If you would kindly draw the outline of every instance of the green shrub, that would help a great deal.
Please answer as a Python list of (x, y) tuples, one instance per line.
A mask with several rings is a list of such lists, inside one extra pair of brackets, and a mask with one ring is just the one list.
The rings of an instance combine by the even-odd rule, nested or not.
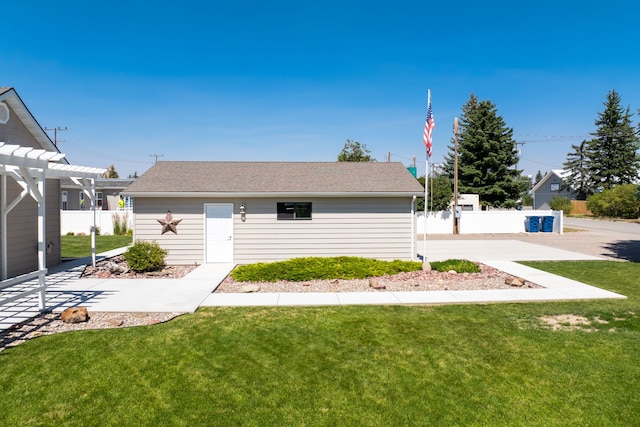
[(625, 184), (594, 194), (587, 199), (587, 208), (592, 212), (594, 216), (601, 217), (606, 217), (630, 219), (638, 218), (640, 202), (638, 191), (638, 186), (631, 184)]
[(565, 216), (571, 214), (572, 208), (571, 200), (569, 198), (565, 197), (554, 196), (550, 203), (551, 210), (562, 211)]
[(446, 261), (434, 262), (430, 263), (432, 270), (443, 272), (447, 272), (452, 270), (458, 273), (477, 273), (481, 271), (478, 265), (468, 260), (451, 259)]
[(130, 269), (139, 272), (145, 272), (159, 270), (164, 266), (164, 259), (168, 252), (166, 249), (161, 248), (159, 244), (155, 241), (151, 242), (143, 241), (136, 241), (123, 255)]
[(73, 231), (70, 231), (65, 234), (68, 236), (73, 236), (75, 235)]
[(422, 266), (419, 262), (397, 260), (393, 261), (384, 261), (366, 258), (341, 256), (328, 258), (318, 257), (295, 258), (289, 260), (269, 263), (259, 263), (241, 266), (237, 267), (231, 274), (232, 279), (239, 281), (257, 281), (274, 282), (279, 280), (296, 281), (331, 279), (357, 279), (396, 274), (402, 272), (420, 270)]

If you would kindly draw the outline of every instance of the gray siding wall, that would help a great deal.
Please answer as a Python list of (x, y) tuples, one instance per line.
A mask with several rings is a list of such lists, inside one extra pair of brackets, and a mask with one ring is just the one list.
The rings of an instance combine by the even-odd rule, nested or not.
[[(535, 192), (534, 209), (550, 209), (550, 203), (554, 197), (565, 197), (571, 199), (574, 197), (572, 192), (567, 190), (563, 190), (563, 181), (561, 178), (554, 174), (541, 184), (540, 188)], [(552, 184), (559, 185), (560, 189), (559, 191), (551, 191)]]
[[(10, 212), (7, 219), (8, 257), (8, 277), (11, 277), (36, 270), (38, 266), (37, 249), (37, 232), (38, 228), (37, 215), (37, 204), (33, 198), (27, 196)], [(60, 263), (60, 241), (59, 180), (46, 180), (46, 228), (45, 232), (46, 240), (50, 247), (47, 257), (47, 266), (55, 265)], [(10, 119), (8, 123), (0, 126), (0, 142), (32, 147), (41, 148), (33, 136), (17, 117), (10, 106)], [(21, 192), (22, 188), (11, 178), (7, 178), (7, 203), (11, 203)]]
[[(239, 264), (280, 260), (304, 256), (327, 256), (350, 255), (390, 260), (397, 259), (412, 259), (411, 247), (412, 231), (411, 199), (407, 198), (282, 198), (238, 199), (170, 199), (136, 198), (134, 210), (135, 214), (134, 239), (155, 240), (170, 251), (167, 260), (168, 264), (204, 263), (204, 203), (234, 203), (234, 261)], [(312, 220), (287, 221), (277, 220), (276, 211), (276, 202), (312, 202)], [(156, 221), (166, 215), (167, 210), (171, 210), (174, 217), (183, 220), (178, 226), (178, 236), (171, 233), (161, 234), (161, 225)], [(239, 204), (246, 204), (246, 222), (240, 219)]]
[[(38, 240), (37, 234), (38, 230), (37, 202), (28, 195), (16, 205), (7, 217), (8, 261), (8, 278), (33, 271), (38, 268), (37, 244)], [(59, 180), (46, 180), (46, 217), (45, 240), (48, 246), (47, 259), (47, 266), (60, 264), (60, 218), (57, 200), (59, 192)], [(13, 179), (7, 178), (7, 203), (11, 203), (23, 190)], [(0, 262), (0, 272), (2, 267)]]
[(17, 116), (11, 107), (5, 101), (5, 105), (9, 106), (10, 114), (10, 120), (5, 124), (0, 124), (0, 141), (9, 144), (19, 145), (23, 146), (41, 148), (33, 136), (27, 129), (22, 122)]

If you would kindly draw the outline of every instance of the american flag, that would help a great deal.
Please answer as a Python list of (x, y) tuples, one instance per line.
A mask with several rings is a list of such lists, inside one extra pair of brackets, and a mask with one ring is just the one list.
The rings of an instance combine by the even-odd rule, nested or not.
[(430, 96), (429, 98), (428, 107), (423, 137), (423, 141), (426, 147), (428, 157), (431, 157), (432, 153), (432, 131), (435, 126), (434, 116), (433, 118)]

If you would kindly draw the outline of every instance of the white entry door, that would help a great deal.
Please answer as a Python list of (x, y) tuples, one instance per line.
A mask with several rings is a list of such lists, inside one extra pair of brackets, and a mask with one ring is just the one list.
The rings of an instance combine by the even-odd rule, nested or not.
[(205, 204), (205, 249), (206, 263), (229, 263), (233, 262), (233, 203), (217, 203), (215, 204)]

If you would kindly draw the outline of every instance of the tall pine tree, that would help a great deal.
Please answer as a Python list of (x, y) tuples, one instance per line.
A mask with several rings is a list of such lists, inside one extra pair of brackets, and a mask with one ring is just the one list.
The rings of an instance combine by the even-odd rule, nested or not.
[[(515, 207), (521, 194), (522, 186), (518, 179), (522, 171), (515, 168), (518, 162), (518, 154), (515, 140), (513, 138), (513, 129), (507, 127), (502, 117), (498, 115), (496, 106), (489, 100), (478, 101), (476, 95), (472, 94), (462, 109), (459, 123), (460, 127), (458, 151), (458, 183), (459, 193), (479, 194), (482, 205), (496, 207)], [(449, 145), (450, 152), (445, 160), (447, 173), (453, 176), (453, 165), (455, 154), (455, 146)]]
[(588, 154), (586, 150), (587, 146), (587, 141), (583, 140), (580, 145), (570, 145), (573, 151), (567, 154), (567, 159), (563, 166), (568, 175), (564, 179), (564, 188), (569, 188), (575, 193), (578, 200), (586, 200), (589, 195), (593, 194), (594, 190), (594, 186), (593, 182), (590, 178), (588, 166), (589, 162)]
[(620, 184), (634, 183), (637, 179), (640, 166), (640, 157), (638, 153), (638, 137), (633, 126), (629, 106), (625, 109), (620, 105), (621, 97), (616, 91), (612, 90), (607, 94), (607, 99), (604, 103), (605, 108), (604, 112), (598, 114), (595, 124), (597, 129), (591, 136), (595, 137), (587, 143), (587, 156), (589, 158), (588, 171), (589, 176), (593, 183), (595, 191), (599, 188), (608, 189)]

